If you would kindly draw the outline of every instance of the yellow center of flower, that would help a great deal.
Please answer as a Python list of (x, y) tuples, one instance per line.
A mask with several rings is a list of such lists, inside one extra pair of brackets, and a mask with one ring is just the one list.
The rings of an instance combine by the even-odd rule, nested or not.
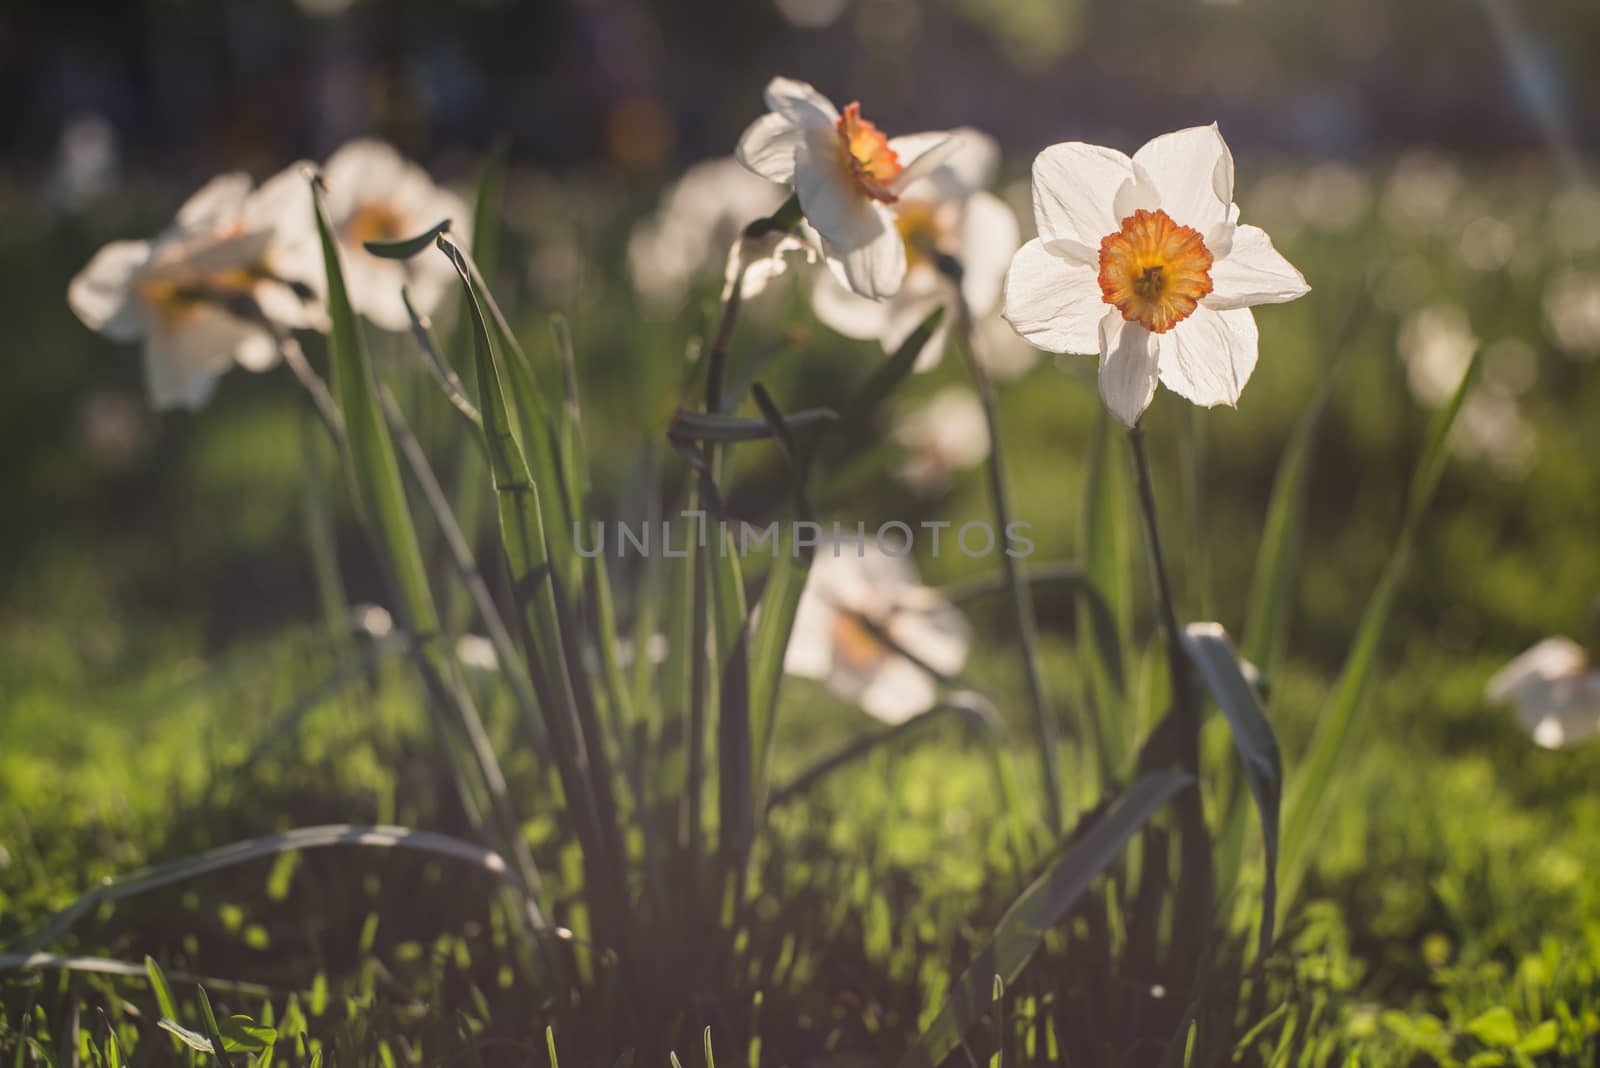
[(1153, 333), (1164, 333), (1189, 316), (1213, 287), (1209, 272), (1214, 260), (1198, 230), (1175, 223), (1164, 211), (1140, 209), (1122, 221), (1120, 229), (1101, 240), (1098, 281), (1105, 302), (1116, 306), (1126, 321), (1137, 322)]
[(346, 243), (359, 247), (367, 242), (389, 242), (410, 236), (406, 231), (406, 221), (403, 216), (388, 204), (383, 202), (371, 202), (356, 209), (345, 222), (340, 230)]
[(137, 283), (137, 292), (140, 299), (168, 321), (184, 318), (201, 305), (207, 303), (218, 304), (225, 303), (231, 298), (250, 293), (258, 282), (268, 277), (262, 267), (240, 267), (210, 272), (190, 272), (175, 276), (149, 278)]
[(836, 615), (832, 629), (833, 643), (837, 657), (846, 666), (857, 671), (870, 670), (883, 662), (889, 655), (890, 649), (864, 620), (855, 613), (841, 610)]
[(895, 222), (906, 248), (908, 267), (921, 263), (931, 261), (940, 248), (941, 233), (935, 205), (922, 201), (907, 201), (898, 205)]
[(875, 125), (860, 117), (860, 106), (857, 101), (846, 106), (836, 123), (836, 128), (844, 146), (852, 176), (860, 187), (868, 196), (886, 203), (894, 203), (897, 197), (889, 185), (904, 169), (895, 151), (889, 146), (888, 139)]

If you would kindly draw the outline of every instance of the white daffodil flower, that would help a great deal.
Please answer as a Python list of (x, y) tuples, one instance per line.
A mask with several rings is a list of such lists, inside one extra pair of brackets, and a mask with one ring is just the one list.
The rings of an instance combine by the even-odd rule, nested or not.
[(1250, 306), (1294, 300), (1310, 290), (1304, 278), (1273, 246), (1263, 229), (1238, 223), (1232, 156), (1215, 125), (1178, 131), (1151, 140), (1130, 158), (1112, 149), (1075, 142), (1046, 148), (1033, 163), (1034, 204), (1039, 236), (1019, 250), (1008, 273), (1005, 318), (1034, 346), (1062, 353), (1100, 353), (1099, 391), (1110, 412), (1133, 427), (1152, 400), (1158, 381), (1200, 406), (1234, 405), (1256, 364), (1258, 338)]
[(794, 188), (805, 216), (818, 235), (826, 262), (843, 284), (864, 297), (877, 300), (896, 294), (906, 273), (905, 247), (890, 209), (904, 191), (942, 162), (950, 139), (946, 133), (924, 133), (889, 139), (861, 115), (859, 103), (850, 103), (842, 112), (809, 84), (778, 77), (769, 83), (764, 96), (770, 111), (747, 128), (739, 142), (736, 158), (752, 171), (768, 180)]
[(236, 363), (258, 372), (273, 367), (280, 355), (274, 328), (318, 328), (324, 319), (320, 308), (310, 300), (312, 279), (297, 271), (311, 225), (309, 211), (292, 210), (307, 186), (304, 175), (285, 173), (253, 191), (250, 176), (234, 172), (213, 179), (184, 203), (172, 224), (150, 241), (116, 241), (102, 248), (68, 286), (68, 304), (88, 327), (118, 342), (144, 341), (146, 391), (154, 409), (198, 408), (210, 398), (219, 377)]
[(925, 404), (912, 410), (895, 425), (892, 436), (909, 451), (909, 456), (896, 472), (898, 478), (920, 494), (932, 495), (945, 489), (954, 473), (977, 465), (987, 458), (990, 450), (990, 436), (981, 403), (972, 390), (952, 385), (942, 389)]
[(1514, 704), (1518, 722), (1541, 747), (1555, 749), (1578, 743), (1600, 732), (1600, 671), (1592, 670), (1586, 650), (1569, 639), (1557, 637), (1541, 641), (1506, 665), (1487, 682), (1486, 695), (1493, 702)]
[[(459, 282), (447, 258), (430, 252), (402, 261), (378, 257), (365, 250), (365, 242), (388, 242), (416, 236), (448, 218), (453, 222), (452, 236), (464, 243), (471, 231), (467, 204), (454, 193), (435, 184), (423, 168), (401, 156), (393, 147), (380, 141), (363, 139), (345, 143), (321, 168), (326, 188), (324, 204), (331, 230), (340, 247), (345, 282), (353, 308), (381, 329), (401, 332), (411, 328), (400, 290), (406, 288), (419, 315), (434, 313)], [(318, 286), (326, 286), (319, 246), (308, 249)]]
[(918, 583), (914, 566), (905, 558), (892, 555), (873, 540), (860, 544), (843, 541), (817, 550), (800, 603), (785, 660), (786, 672), (823, 681), (839, 698), (859, 704), (866, 712), (887, 723), (899, 723), (933, 706), (937, 697), (937, 680), (895, 646), (941, 674), (954, 674), (965, 664), (971, 635), (965, 617), (939, 593)]
[[(936, 256), (950, 256), (962, 266), (961, 294), (975, 321), (993, 312), (1001, 297), (1007, 268), (1020, 243), (1016, 217), (1003, 200), (986, 191), (998, 168), (1000, 152), (994, 140), (974, 129), (952, 130), (945, 157), (929, 173), (907, 186), (888, 210), (904, 244), (907, 269), (899, 290), (885, 301), (868, 300), (840, 283), (831, 273), (819, 277), (812, 302), (819, 320), (848, 337), (880, 340), (886, 352), (896, 351), (933, 311), (953, 304), (952, 282), (937, 268)], [(946, 315), (917, 358), (916, 370), (927, 370), (939, 361), (954, 314)]]
[[(657, 213), (634, 229), (627, 244), (628, 269), (636, 291), (654, 304), (669, 305), (681, 302), (695, 277), (724, 268), (728, 251), (749, 223), (772, 214), (783, 203), (783, 194), (769, 182), (753, 174), (732, 157), (702, 161), (689, 167), (663, 196)], [(754, 258), (745, 268), (742, 296), (747, 299), (757, 295), (786, 265), (783, 256), (776, 256), (769, 266), (767, 257)]]

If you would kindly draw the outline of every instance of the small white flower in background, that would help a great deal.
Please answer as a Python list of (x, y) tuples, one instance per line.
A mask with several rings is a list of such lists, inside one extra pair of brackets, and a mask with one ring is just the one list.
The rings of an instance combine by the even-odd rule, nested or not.
[[(363, 243), (393, 241), (416, 236), (447, 218), (453, 221), (452, 236), (461, 244), (470, 236), (471, 218), (466, 204), (457, 194), (436, 185), (422, 167), (405, 159), (390, 144), (366, 139), (348, 142), (332, 155), (321, 170), (326, 189), (324, 202), (330, 227), (339, 244), (346, 285), (353, 307), (382, 330), (405, 331), (411, 327), (400, 290), (407, 287), (418, 314), (433, 314), (458, 283), (453, 267), (445, 257), (429, 251), (404, 261), (381, 258), (366, 251)], [(312, 247), (318, 286), (326, 286), (319, 247)]]
[(1417, 310), (1403, 322), (1398, 339), (1398, 349), (1406, 367), (1408, 385), (1418, 401), (1431, 408), (1440, 407), (1453, 396), (1480, 343), (1473, 333), (1465, 310), (1456, 305), (1432, 305)]
[(220, 376), (236, 363), (258, 372), (272, 367), (280, 357), (278, 343), (263, 317), (279, 328), (318, 328), (323, 321), (321, 308), (307, 300), (314, 279), (303, 274), (300, 250), (309, 238), (311, 222), (304, 175), (284, 173), (253, 191), (250, 177), (234, 172), (212, 180), (182, 205), (172, 225), (150, 241), (116, 241), (102, 248), (68, 286), (68, 304), (86, 325), (116, 342), (143, 340), (147, 394), (154, 408), (198, 408), (210, 397)]
[(1056, 353), (1100, 353), (1099, 391), (1110, 412), (1133, 427), (1153, 399), (1158, 381), (1200, 406), (1235, 405), (1257, 362), (1258, 334), (1250, 306), (1294, 300), (1310, 290), (1304, 278), (1273, 246), (1263, 229), (1238, 223), (1232, 156), (1215, 125), (1177, 131), (1149, 141), (1131, 158), (1115, 150), (1076, 142), (1051, 146), (1038, 155), (1033, 166), (1035, 215), (1040, 235), (1016, 253), (1007, 279), (1005, 317), (1033, 345)]
[(823, 681), (834, 694), (886, 722), (899, 723), (932, 707), (937, 699), (937, 681), (879, 637), (886, 634), (893, 643), (942, 674), (954, 674), (964, 666), (970, 645), (970, 631), (964, 616), (939, 593), (920, 584), (910, 560), (889, 554), (874, 540), (860, 546), (846, 541), (818, 548), (799, 607), (785, 661), (786, 672)]
[(492, 641), (486, 637), (470, 633), (461, 635), (457, 640), (455, 648), (456, 658), (464, 667), (486, 673), (498, 672), (500, 667), (497, 651)]
[[(934, 310), (953, 305), (951, 283), (936, 265), (935, 256), (950, 255), (962, 265), (961, 294), (976, 321), (988, 315), (999, 303), (1008, 266), (1020, 242), (1016, 217), (1003, 200), (986, 191), (998, 168), (1000, 152), (994, 140), (974, 129), (952, 130), (943, 160), (925, 176), (907, 186), (889, 209), (905, 248), (906, 273), (898, 292), (881, 302), (860, 296), (829, 273), (818, 278), (812, 302), (819, 320), (848, 337), (879, 340), (886, 351), (895, 352)], [(927, 370), (939, 361), (954, 314), (948, 312), (917, 358), (916, 370)]]
[(893, 438), (908, 450), (909, 456), (896, 472), (900, 479), (920, 494), (931, 495), (944, 490), (955, 472), (976, 466), (988, 456), (990, 449), (988, 427), (980, 401), (972, 391), (962, 387), (952, 386), (940, 390), (931, 400), (912, 410), (898, 422), (893, 431)]
[[(1453, 453), (1468, 459), (1483, 460), (1504, 473), (1513, 474), (1523, 469), (1533, 457), (1536, 440), (1534, 429), (1522, 412), (1518, 397), (1530, 388), (1537, 375), (1536, 359), (1517, 349), (1517, 339), (1501, 339), (1485, 353), (1486, 372), (1483, 381), (1467, 395), (1452, 430), (1450, 443)], [(1479, 346), (1464, 309), (1456, 305), (1432, 305), (1413, 312), (1402, 325), (1397, 346), (1406, 367), (1407, 381), (1413, 395), (1427, 408), (1440, 408), (1453, 397)]]
[(906, 272), (905, 248), (890, 209), (904, 190), (939, 164), (950, 136), (944, 133), (923, 133), (889, 139), (861, 115), (860, 104), (852, 103), (841, 112), (809, 84), (778, 77), (769, 83), (764, 96), (771, 111), (750, 125), (740, 139), (736, 156), (747, 168), (768, 180), (794, 188), (805, 216), (818, 235), (826, 261), (841, 282), (860, 295), (876, 300), (892, 296), (900, 287)]
[(1459, 167), (1449, 158), (1429, 150), (1416, 150), (1402, 157), (1398, 162), (1385, 188), (1381, 209), (1385, 223), (1397, 232), (1416, 234), (1443, 232), (1451, 226), (1454, 203), (1465, 182)]
[(1548, 286), (1543, 299), (1544, 317), (1549, 332), (1560, 348), (1574, 358), (1588, 360), (1600, 356), (1600, 274), (1574, 270), (1562, 274)]
[[(728, 250), (748, 223), (771, 214), (782, 204), (785, 195), (770, 182), (752, 173), (732, 157), (702, 161), (689, 167), (663, 196), (656, 214), (633, 229), (628, 245), (628, 267), (635, 289), (650, 302), (663, 305), (680, 303), (696, 276), (723, 270)], [(743, 295), (750, 298), (766, 279), (753, 267), (747, 270)]]
[(1485, 690), (1489, 701), (1514, 704), (1518, 722), (1539, 746), (1553, 750), (1585, 740), (1600, 731), (1600, 671), (1592, 670), (1586, 650), (1568, 639), (1558, 637), (1543, 640), (1510, 662), (1490, 679)]

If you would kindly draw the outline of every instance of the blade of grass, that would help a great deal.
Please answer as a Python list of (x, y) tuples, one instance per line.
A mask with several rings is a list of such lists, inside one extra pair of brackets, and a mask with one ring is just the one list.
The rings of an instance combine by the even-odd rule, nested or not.
[(1470, 363), (1449, 403), (1434, 416), (1410, 485), (1401, 526), (1393, 550), (1368, 601), (1336, 685), (1317, 720), (1317, 726), (1286, 803), (1280, 907), (1289, 908), (1311, 863), (1314, 842), (1328, 813), (1348, 746), (1364, 725), (1368, 691), (1376, 673), (1381, 645), (1394, 600), (1410, 558), (1414, 538), (1448, 461), (1448, 435), (1478, 375), (1481, 352)]

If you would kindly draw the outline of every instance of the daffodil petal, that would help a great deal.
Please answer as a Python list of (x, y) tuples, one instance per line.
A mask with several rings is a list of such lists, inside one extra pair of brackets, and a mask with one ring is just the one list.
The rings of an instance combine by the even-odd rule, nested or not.
[(804, 142), (803, 130), (778, 113), (768, 113), (754, 121), (741, 136), (736, 152), (739, 162), (754, 173), (773, 182), (787, 185), (794, 180), (795, 160), (796, 152)]
[(1162, 208), (1179, 224), (1190, 226), (1205, 234), (1216, 224), (1228, 220), (1234, 181), (1233, 160), (1216, 124), (1176, 131), (1153, 139), (1134, 154), (1133, 161), (1147, 172), (1160, 196)]
[(786, 78), (778, 77), (770, 81), (763, 96), (770, 110), (786, 118), (790, 123), (803, 129), (825, 127), (831, 130), (839, 117), (839, 113), (831, 101), (808, 83)]
[(175, 223), (180, 229), (201, 229), (224, 222), (238, 214), (250, 192), (253, 183), (249, 175), (242, 172), (230, 172), (213, 178), (187, 199), (177, 212)]
[(819, 234), (830, 269), (857, 294), (876, 300), (891, 296), (899, 287), (906, 271), (905, 246), (885, 208), (861, 192), (842, 157), (842, 148), (829, 133), (808, 132), (806, 149), (797, 154), (796, 189), (805, 216)]
[(1116, 150), (1073, 141), (1047, 147), (1036, 157), (1033, 167), (1033, 201), (1040, 240), (1057, 252), (1085, 262), (1093, 262), (1102, 238), (1119, 229), (1120, 220), (1113, 214), (1118, 192), (1134, 175), (1131, 159)]
[(1542, 640), (1501, 668), (1486, 684), (1485, 694), (1490, 701), (1512, 701), (1530, 684), (1543, 684), (1552, 680), (1579, 674), (1586, 670), (1588, 663), (1587, 653), (1581, 646), (1567, 638), (1553, 637)]
[(961, 148), (961, 142), (946, 132), (907, 135), (889, 140), (889, 147), (896, 153), (902, 168), (890, 184), (890, 188), (898, 194), (920, 181), (928, 178), (944, 167), (953, 154)]
[(1029, 344), (1050, 351), (1088, 354), (1101, 351), (1102, 335), (1101, 324), (1107, 310), (1093, 269), (1082, 264), (1071, 262), (1046, 250), (1038, 238), (1024, 244), (1013, 259), (1006, 280), (1004, 317)]
[(260, 330), (209, 305), (193, 305), (177, 318), (160, 324), (147, 338), (144, 363), (147, 390), (152, 406), (159, 410), (178, 408), (198, 409), (209, 399), (220, 376), (233, 365), (239, 347), (253, 334), (259, 334)]
[(1125, 321), (1117, 310), (1112, 309), (1100, 320), (1099, 329), (1101, 351), (1098, 382), (1100, 396), (1110, 412), (1128, 427), (1136, 425), (1153, 398), (1159, 378), (1159, 356), (1155, 336), (1138, 323)]
[(817, 318), (830, 328), (849, 338), (878, 340), (883, 337), (889, 314), (889, 302), (871, 300), (855, 293), (830, 272), (822, 272), (817, 275), (812, 296), (812, 305)]
[(145, 316), (134, 289), (134, 280), (150, 254), (150, 244), (144, 241), (117, 241), (104, 246), (72, 280), (68, 289), (68, 305), (85, 325), (115, 341), (133, 341), (144, 334)]
[(1217, 311), (1201, 306), (1171, 330), (1157, 336), (1162, 384), (1194, 403), (1205, 407), (1236, 404), (1257, 362), (1258, 336), (1253, 314), (1247, 309)]
[(1018, 222), (1010, 207), (1001, 199), (986, 191), (972, 193), (965, 203), (961, 227), (962, 290), (973, 316), (982, 318), (993, 310), (1001, 298), (1010, 263), (1018, 249), (1020, 238)]
[(1304, 295), (1311, 289), (1302, 274), (1274, 248), (1268, 235), (1257, 226), (1241, 225), (1232, 228), (1232, 239), (1227, 254), (1216, 261), (1211, 268), (1213, 290), (1203, 301), (1204, 306), (1217, 310), (1244, 308), (1259, 304), (1288, 302)]
[(885, 723), (898, 724), (932, 707), (937, 697), (936, 684), (925, 672), (901, 656), (893, 656), (882, 667), (872, 674), (856, 698), (866, 712)]

